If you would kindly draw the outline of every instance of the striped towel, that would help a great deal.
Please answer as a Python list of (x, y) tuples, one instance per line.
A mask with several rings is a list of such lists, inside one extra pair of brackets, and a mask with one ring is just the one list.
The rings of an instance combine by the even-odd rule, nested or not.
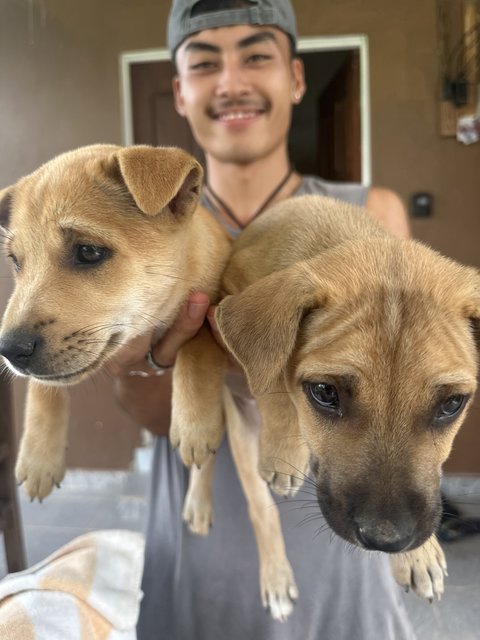
[(143, 564), (144, 540), (141, 534), (123, 530), (108, 530), (89, 533), (75, 539), (38, 564), (24, 571), (7, 575), (0, 583), (0, 640), (136, 640), (135, 630), (142, 594), (140, 587)]

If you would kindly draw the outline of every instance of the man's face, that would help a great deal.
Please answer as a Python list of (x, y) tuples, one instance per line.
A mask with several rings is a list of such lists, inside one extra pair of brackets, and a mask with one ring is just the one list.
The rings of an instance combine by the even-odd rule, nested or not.
[(176, 58), (178, 74), (174, 81), (174, 88), (177, 111), (189, 121), (194, 137), (207, 154), (221, 161), (244, 164), (267, 156), (281, 146), (285, 146), (290, 125), (292, 104), (300, 101), (305, 89), (302, 62), (297, 59), (291, 60), (289, 37), (277, 28), (240, 25), (206, 30), (189, 37), (178, 49)]

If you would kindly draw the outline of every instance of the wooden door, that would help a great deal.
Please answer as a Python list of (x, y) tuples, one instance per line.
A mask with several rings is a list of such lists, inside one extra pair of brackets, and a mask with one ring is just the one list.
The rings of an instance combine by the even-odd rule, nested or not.
[(188, 151), (203, 163), (203, 153), (193, 137), (188, 124), (175, 110), (172, 83), (174, 69), (171, 61), (153, 61), (155, 62), (136, 63), (132, 65), (130, 77), (132, 92), (133, 131), (135, 144), (148, 144), (156, 146), (178, 146)]
[(361, 138), (360, 105), (359, 58), (358, 51), (353, 50), (318, 99), (318, 174), (328, 180), (357, 182), (361, 182)]

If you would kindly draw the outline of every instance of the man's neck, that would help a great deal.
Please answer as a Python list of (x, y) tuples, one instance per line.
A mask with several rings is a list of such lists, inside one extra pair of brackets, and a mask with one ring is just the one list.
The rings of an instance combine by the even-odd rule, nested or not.
[[(231, 210), (242, 225), (248, 224), (269, 197), (288, 175), (291, 166), (286, 153), (275, 157), (269, 157), (247, 164), (238, 164), (221, 162), (207, 155), (207, 183), (211, 190), (211, 195), (219, 197)], [(268, 205), (283, 199), (289, 195), (298, 184), (300, 180), (298, 174), (293, 174), (283, 186)]]

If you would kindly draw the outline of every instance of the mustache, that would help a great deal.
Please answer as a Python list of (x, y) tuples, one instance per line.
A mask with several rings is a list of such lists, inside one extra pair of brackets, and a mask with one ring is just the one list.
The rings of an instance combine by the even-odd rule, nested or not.
[(220, 99), (213, 104), (207, 107), (207, 115), (214, 117), (219, 115), (225, 111), (236, 109), (259, 111), (267, 111), (269, 108), (268, 100), (256, 98), (245, 98), (239, 97), (232, 99), (233, 98)]

